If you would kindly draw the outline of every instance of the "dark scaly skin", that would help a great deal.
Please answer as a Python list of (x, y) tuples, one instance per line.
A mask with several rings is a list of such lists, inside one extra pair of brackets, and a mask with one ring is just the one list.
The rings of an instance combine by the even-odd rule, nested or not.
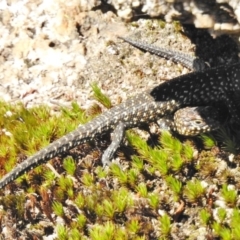
[(174, 100), (182, 106), (180, 107), (191, 106), (216, 106), (220, 103), (225, 105), (228, 109), (230, 114), (230, 119), (232, 123), (239, 125), (240, 115), (239, 111), (239, 107), (235, 102), (233, 96), (240, 91), (240, 64), (236, 63), (228, 66), (222, 66), (217, 68), (213, 68), (200, 72), (194, 72), (175, 78), (160, 85), (154, 88), (150, 93), (153, 97), (155, 101), (167, 101)]
[(199, 29), (191, 25), (183, 25), (183, 32), (191, 41), (195, 46), (195, 55), (203, 61), (208, 63), (207, 65), (212, 68), (217, 67), (223, 65), (230, 65), (239, 62), (238, 54), (239, 50), (238, 44), (228, 35), (223, 34), (214, 38), (210, 35), (209, 31), (205, 29)]
[[(232, 65), (215, 68), (210, 69), (203, 72), (195, 72), (185, 75), (183, 79), (182, 76), (166, 82), (152, 90), (151, 95), (154, 96), (156, 101), (166, 101), (170, 100), (170, 99), (182, 104), (180, 108), (188, 107), (203, 106), (210, 106), (214, 107), (223, 106), (227, 108), (230, 115), (229, 122), (234, 130), (235, 128), (239, 129), (240, 117), (240, 107), (238, 102), (236, 102), (236, 97), (240, 92), (240, 64), (238, 63)], [(184, 122), (187, 124), (186, 120), (187, 120), (186, 116), (182, 116), (181, 120), (178, 115), (177, 117), (182, 123), (182, 127)], [(188, 123), (188, 127), (189, 129), (194, 122)], [(195, 110), (195, 116), (199, 115)], [(185, 136), (189, 134), (184, 133)], [(214, 120), (214, 117), (210, 117)]]

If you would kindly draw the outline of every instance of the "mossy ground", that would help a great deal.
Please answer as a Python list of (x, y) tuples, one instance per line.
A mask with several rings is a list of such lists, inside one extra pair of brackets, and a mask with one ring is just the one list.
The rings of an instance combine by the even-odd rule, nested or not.
[[(239, 196), (240, 180), (237, 154), (233, 160), (229, 160), (228, 154), (212, 144), (208, 149), (197, 149), (197, 143), (190, 139), (180, 141), (167, 132), (162, 132), (156, 144), (149, 144), (130, 129), (126, 134), (129, 145), (121, 148), (117, 154), (120, 160), (120, 165), (114, 163), (104, 169), (101, 165), (101, 155), (109, 142), (109, 138), (104, 137), (94, 142), (80, 146), (65, 155), (55, 158), (48, 163), (40, 166), (11, 183), (0, 191), (0, 219), (1, 235), (3, 239), (7, 228), (13, 239), (18, 239), (25, 236), (29, 239), (40, 239), (44, 236), (56, 233), (56, 239), (197, 239), (198, 235), (208, 239), (240, 239), (240, 223)], [(71, 109), (63, 109), (57, 114), (52, 114), (49, 108), (42, 106), (26, 110), (22, 104), (11, 105), (0, 101), (0, 175), (3, 176), (18, 163), (22, 161), (53, 141), (76, 128), (79, 124), (83, 124), (99, 113), (101, 108), (97, 105), (87, 111), (81, 109), (74, 102)], [(108, 99), (101, 97), (101, 92), (97, 90), (94, 95), (103, 105)], [(211, 141), (205, 137), (205, 142)], [(105, 106), (112, 106), (109, 102)]]

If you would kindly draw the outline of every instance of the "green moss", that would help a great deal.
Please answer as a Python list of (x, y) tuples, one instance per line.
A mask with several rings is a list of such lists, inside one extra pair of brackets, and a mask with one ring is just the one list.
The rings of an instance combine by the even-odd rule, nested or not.
[(139, 171), (142, 171), (144, 168), (144, 163), (142, 159), (135, 155), (133, 155), (131, 161), (132, 159), (132, 166)]
[(200, 216), (200, 218), (204, 225), (208, 226), (211, 220), (212, 215), (210, 214), (209, 210), (203, 209), (202, 209), (199, 214)]
[(145, 183), (140, 183), (137, 187), (136, 185), (136, 190), (141, 197), (145, 197), (145, 199), (148, 195), (148, 192), (147, 187)]
[(99, 179), (107, 177), (108, 174), (106, 170), (101, 166), (97, 166), (95, 172), (97, 175), (97, 176)]
[(24, 217), (24, 211), (25, 213), (24, 205), (26, 198), (26, 197), (24, 194), (16, 195), (11, 194), (0, 198), (0, 206), (1, 204), (4, 208), (5, 209), (10, 209), (12, 212), (13, 216), (19, 219), (23, 219)]
[(210, 134), (203, 134), (199, 137), (201, 138), (206, 149), (210, 149), (216, 145), (216, 141), (212, 135)]
[(184, 194), (186, 198), (187, 198), (190, 203), (201, 203), (202, 199), (203, 197), (204, 199), (205, 190), (202, 185), (200, 181), (196, 180), (192, 180), (194, 181), (188, 181), (185, 187), (184, 188)]
[(67, 240), (69, 239), (68, 235), (68, 231), (66, 227), (62, 225), (59, 224), (57, 227), (57, 231), (58, 239), (61, 240)]
[(115, 209), (114, 204), (111, 200), (104, 199), (102, 203), (101, 204), (103, 208), (103, 213), (107, 218), (112, 219), (113, 219), (115, 213)]
[(71, 228), (69, 231), (68, 236), (70, 237), (68, 239), (70, 240), (83, 239), (82, 236), (81, 230), (80, 232), (77, 228)]
[(94, 95), (93, 96), (96, 100), (102, 104), (107, 108), (111, 108), (112, 106), (110, 99), (105, 95), (103, 94), (101, 90), (97, 85), (96, 83), (95, 83), (91, 85)]
[(128, 238), (127, 237), (126, 233), (120, 228), (116, 227), (112, 222), (108, 221), (102, 225), (97, 224), (93, 226), (92, 227), (90, 230), (90, 238), (93, 240), (98, 240), (123, 239), (123, 240)]
[(84, 195), (82, 193), (78, 193), (75, 199), (75, 203), (78, 207), (79, 208), (83, 208), (84, 207), (86, 203)]
[(172, 190), (175, 197), (175, 201), (179, 201), (181, 197), (182, 193), (182, 183), (178, 180), (172, 176), (169, 176), (166, 178), (166, 182), (170, 188)]
[(159, 206), (160, 202), (160, 198), (158, 194), (154, 193), (148, 193), (147, 197), (149, 201), (149, 205), (155, 210), (157, 210)]
[(191, 163), (193, 156), (193, 151), (191, 146), (187, 144), (183, 145), (177, 139), (172, 137), (169, 132), (163, 131), (160, 138), (160, 143), (162, 146), (162, 148), (152, 148), (142, 139), (136, 135), (129, 132), (127, 135), (128, 140), (137, 150), (141, 157), (151, 164), (153, 168), (150, 172), (159, 171), (163, 176), (167, 176), (170, 173), (175, 173), (181, 171), (185, 165)]
[(170, 235), (171, 228), (171, 224), (170, 217), (168, 215), (164, 214), (160, 219), (160, 225), (161, 223), (160, 227), (161, 235), (162, 239), (168, 239)]
[(49, 187), (51, 186), (53, 182), (56, 177), (55, 173), (53, 172), (49, 169), (47, 169), (43, 174), (43, 175), (45, 182), (45, 186)]
[(130, 234), (134, 234), (134, 235), (138, 233), (141, 227), (139, 221), (135, 220), (137, 219), (133, 219), (129, 221), (126, 226), (128, 231)]
[(60, 176), (60, 178), (58, 178), (58, 186), (64, 191), (66, 191), (73, 187), (73, 181), (72, 179), (68, 177)]
[(218, 162), (214, 153), (212, 152), (206, 151), (202, 151), (199, 156), (199, 160), (196, 166), (196, 169), (200, 171), (198, 172), (203, 176), (209, 177), (214, 175), (218, 169), (219, 162)]
[(52, 207), (53, 210), (56, 215), (62, 217), (65, 215), (62, 204), (59, 202), (55, 202), (57, 201), (53, 202)]
[(232, 235), (234, 240), (235, 239), (239, 240), (240, 238), (240, 228), (239, 224), (240, 218), (240, 213), (239, 209), (233, 209), (233, 211), (230, 223), (230, 228), (232, 231)]
[(76, 170), (76, 164), (72, 158), (67, 158), (63, 160), (63, 166), (66, 171), (68, 174), (73, 176)]
[(111, 199), (113, 202), (115, 206), (116, 212), (121, 213), (123, 213), (127, 208), (132, 206), (133, 205), (133, 201), (131, 196), (129, 190), (123, 187), (120, 188), (120, 189), (111, 193)]
[(232, 213), (230, 217), (230, 222), (228, 218), (227, 219), (227, 214), (225, 209), (220, 208), (218, 211), (218, 215), (220, 222), (216, 221), (214, 221), (212, 225), (212, 229), (214, 230), (215, 235), (221, 239), (226, 239), (226, 240), (230, 239), (239, 240), (240, 238), (240, 229), (239, 225), (240, 217), (240, 213), (239, 209), (233, 209)]
[(85, 216), (81, 214), (77, 216), (77, 220), (78, 228), (82, 229), (86, 226), (87, 220), (86, 216)]
[(227, 185), (225, 183), (222, 187), (221, 193), (226, 203), (231, 206), (235, 206), (236, 205), (237, 197), (238, 196), (236, 191), (231, 189), (228, 189)]
[(85, 172), (84, 172), (83, 176), (81, 178), (81, 182), (86, 186), (90, 187), (94, 185), (94, 178), (92, 174)]
[(120, 166), (116, 164), (113, 164), (109, 167), (111, 168), (111, 172), (113, 176), (117, 177), (120, 183), (125, 185), (126, 184), (128, 183), (128, 178), (127, 173), (122, 170)]
[(220, 223), (223, 223), (225, 221), (227, 214), (226, 210), (223, 208), (219, 208), (217, 213)]

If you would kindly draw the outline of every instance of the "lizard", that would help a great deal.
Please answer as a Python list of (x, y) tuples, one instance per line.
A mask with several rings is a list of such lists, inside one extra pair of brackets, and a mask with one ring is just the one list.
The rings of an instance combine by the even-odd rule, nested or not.
[(26, 172), (59, 155), (81, 144), (91, 140), (103, 133), (113, 130), (113, 134), (114, 138), (112, 143), (109, 148), (105, 151), (102, 157), (102, 161), (103, 165), (108, 165), (114, 153), (113, 149), (117, 148), (121, 142), (125, 130), (134, 127), (141, 126), (142, 124), (154, 122), (160, 118), (173, 113), (182, 108), (188, 106), (214, 106), (220, 103), (224, 103), (229, 111), (231, 122), (238, 124), (240, 120), (238, 109), (232, 98), (233, 93), (240, 90), (240, 64), (236, 63), (228, 66), (223, 66), (190, 73), (174, 78), (163, 83), (146, 92), (137, 95), (114, 107), (94, 119), (88, 123), (79, 127), (75, 130), (64, 136), (25, 160), (4, 176), (0, 181), (0, 189)]
[[(227, 66), (238, 62), (238, 53), (237, 46), (233, 39), (226, 35), (221, 35), (214, 40), (206, 30), (200, 30), (186, 24), (184, 27), (185, 33), (196, 45), (196, 52), (198, 57), (193, 57), (187, 54), (169, 49), (157, 46), (142, 41), (130, 39), (132, 38), (118, 36), (118, 38), (143, 51), (148, 52), (161, 57), (172, 60), (173, 62), (180, 63), (191, 70), (198, 71), (203, 71), (208, 68), (212, 67), (221, 66), (224, 62)], [(215, 109), (212, 107), (194, 107), (192, 108), (188, 107), (177, 111), (173, 116), (168, 116), (161, 119), (158, 122), (161, 128), (165, 128), (169, 130), (174, 130), (181, 134), (194, 136), (202, 132), (207, 129), (205, 132), (216, 130), (220, 127), (219, 116), (221, 112), (220, 109)], [(207, 46), (208, 46), (208, 53), (202, 53), (200, 49)]]

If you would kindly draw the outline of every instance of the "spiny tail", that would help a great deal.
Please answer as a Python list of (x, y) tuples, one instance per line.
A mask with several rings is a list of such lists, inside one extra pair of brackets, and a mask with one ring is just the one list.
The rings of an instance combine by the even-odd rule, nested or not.
[(131, 40), (133, 39), (118, 36), (118, 38), (119, 38), (133, 46), (140, 49), (153, 54), (170, 60), (176, 63), (179, 63), (190, 69), (193, 69), (197, 71), (202, 71), (206, 69), (207, 67), (203, 61), (197, 58), (196, 58), (184, 53), (176, 51), (166, 48), (160, 47), (143, 42), (139, 41)]

